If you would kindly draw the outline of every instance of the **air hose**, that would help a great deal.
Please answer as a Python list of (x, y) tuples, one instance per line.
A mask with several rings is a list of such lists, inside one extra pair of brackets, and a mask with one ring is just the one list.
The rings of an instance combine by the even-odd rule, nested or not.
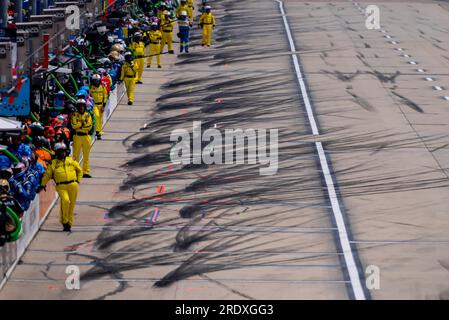
[(64, 87), (62, 85), (56, 77), (51, 73), (50, 74), (54, 80), (59, 89), (64, 92), (65, 96), (71, 100), (72, 102), (76, 102), (76, 100), (68, 94)]
[(6, 211), (7, 215), (11, 218), (14, 223), (16, 227), (14, 231), (10, 234), (9, 234), (7, 238), (7, 242), (11, 242), (16, 241), (20, 238), (23, 233), (23, 229), (22, 222), (16, 213), (11, 208), (7, 207), (6, 206)]
[(71, 73), (69, 76), (69, 77), (72, 82), (72, 84), (73, 84), (76, 91), (77, 93), (79, 90), (79, 88), (77, 83), (75, 79)]
[(4, 150), (0, 150), (0, 153), (3, 153), (5, 155), (16, 164), (20, 162), (20, 160), (13, 154), (8, 150), (6, 149), (2, 149)]
[(39, 122), (39, 120), (38, 115), (37, 117), (33, 111), (32, 113), (31, 111), (30, 116), (33, 122)]
[(86, 58), (76, 47), (73, 47), (74, 50), (80, 55), (81, 55), (82, 58), (88, 67), (96, 73), (97, 73), (97, 70), (96, 69)]

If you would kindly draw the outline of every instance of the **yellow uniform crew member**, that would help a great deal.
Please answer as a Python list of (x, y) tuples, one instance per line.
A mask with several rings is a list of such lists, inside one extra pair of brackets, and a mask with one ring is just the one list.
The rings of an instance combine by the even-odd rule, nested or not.
[(157, 61), (158, 68), (161, 68), (161, 55), (160, 57), (161, 47), (160, 42), (162, 38), (162, 33), (158, 30), (158, 26), (157, 23), (153, 23), (155, 24), (152, 24), (151, 29), (147, 34), (150, 43), (149, 44), (149, 52), (147, 60), (147, 67), (151, 67), (152, 62), (154, 56), (156, 59), (156, 63)]
[(206, 11), (201, 15), (198, 25), (203, 28), (202, 37), (202, 46), (203, 46), (207, 45), (209, 48), (211, 44), (212, 32), (214, 26), (215, 28), (216, 22), (214, 15), (211, 13), (211, 9), (210, 5), (205, 7)]
[(134, 42), (131, 43), (130, 48), (133, 52), (135, 56), (135, 62), (137, 70), (137, 76), (136, 83), (142, 83), (142, 79), (144, 67), (145, 44), (142, 40), (142, 34), (139, 32), (135, 34)]
[(77, 101), (77, 112), (74, 113), (71, 118), (71, 125), (75, 132), (73, 139), (73, 157), (75, 161), (80, 161), (80, 154), (82, 149), (83, 155), (83, 169), (84, 177), (89, 178), (91, 177), (90, 172), (90, 167), (89, 163), (91, 143), (91, 137), (89, 133), (92, 128), (92, 118), (90, 114), (86, 110), (86, 102), (83, 98)]
[(161, 44), (161, 48), (160, 52), (162, 53), (166, 44), (168, 45), (168, 51), (170, 54), (174, 54), (173, 45), (172, 47), (173, 29), (175, 24), (174, 20), (170, 18), (170, 15), (168, 11), (165, 11), (163, 20), (161, 21), (162, 39)]
[(103, 134), (103, 116), (105, 108), (106, 103), (108, 99), (108, 94), (107, 90), (104, 85), (101, 84), (101, 76), (98, 74), (93, 75), (91, 82), (90, 92), (95, 104), (94, 109), (96, 121), (96, 135), (99, 140)]
[(193, 21), (193, 9), (187, 5), (186, 0), (183, 0), (176, 10), (176, 15), (179, 20), (179, 16), (180, 17), (182, 11), (186, 11), (187, 13), (187, 15), (190, 21)]
[(125, 55), (125, 62), (122, 67), (121, 72), (120, 80), (125, 82), (126, 92), (127, 90), (128, 101), (128, 105), (132, 105), (134, 100), (134, 93), (136, 81), (137, 71), (136, 72), (136, 67), (132, 59), (132, 55), (129, 51)]
[(60, 198), (60, 222), (64, 227), (63, 231), (71, 231), (71, 227), (74, 223), (74, 212), (78, 191), (78, 185), (81, 180), (83, 172), (77, 161), (67, 156), (67, 147), (63, 142), (55, 144), (56, 159), (51, 162), (43, 176), (40, 186), (37, 191), (38, 193), (44, 188), (51, 178), (56, 182), (56, 189)]
[(193, 16), (194, 8), (194, 0), (187, 0), (187, 5), (190, 9), (191, 7), (192, 14)]

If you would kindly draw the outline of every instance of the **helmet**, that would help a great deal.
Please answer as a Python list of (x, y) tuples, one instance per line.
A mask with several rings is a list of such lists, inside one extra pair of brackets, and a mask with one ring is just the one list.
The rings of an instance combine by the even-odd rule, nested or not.
[(126, 57), (124, 58), (128, 61), (131, 61), (132, 60), (132, 56), (131, 52), (126, 52), (124, 56)]
[(163, 11), (163, 15), (168, 16), (166, 15), (170, 15), (170, 12), (168, 10), (164, 10), (166, 11)]
[(102, 25), (100, 26), (98, 26), (97, 29), (98, 33), (102, 35), (103, 34), (104, 34), (108, 31), (109, 31), (106, 26)]
[(92, 77), (92, 81), (101, 81), (101, 77), (100, 74), (94, 74)]
[(111, 47), (111, 51), (123, 52), (124, 50), (124, 49), (123, 45), (119, 44), (115, 44)]
[(211, 6), (207, 5), (205, 6), (205, 10), (211, 10)]
[(111, 51), (108, 56), (111, 60), (111, 58), (115, 60), (117, 60), (121, 57), (120, 56), (119, 52), (115, 51)]
[(76, 112), (76, 107), (72, 104), (71, 103), (66, 105), (66, 110), (67, 108), (69, 114), (70, 113)]
[(111, 62), (109, 58), (103, 58), (98, 61), (103, 64), (103, 67), (108, 68), (112, 67), (111, 66)]
[(6, 168), (8, 169), (4, 169), (0, 171), (0, 175), (2, 178), (3, 179), (9, 180), (13, 175), (13, 172), (11, 168)]
[(154, 22), (150, 25), (153, 27), (158, 27), (158, 23)]
[(183, 16), (187, 16), (187, 12), (185, 11), (181, 11), (180, 15)]
[(42, 147), (47, 145), (48, 141), (45, 137), (41, 136), (36, 136), (38, 137), (34, 137), (33, 142), (34, 143), (36, 147)]
[(1, 179), (0, 182), (0, 190), (3, 191), (9, 192), (10, 188), (10, 186), (9, 182), (5, 179)]
[(46, 126), (44, 130), (44, 136), (48, 138), (50, 138), (54, 137), (55, 133), (55, 132), (54, 128), (50, 126)]
[(11, 164), (12, 164), (10, 159), (5, 155), (0, 155), (0, 170), (2, 170), (10, 168)]
[[(107, 73), (107, 70), (103, 68), (101, 68), (97, 69), (97, 70), (99, 74), (99, 75), (103, 75)], [(101, 76), (100, 79), (101, 81)]]
[(87, 106), (86, 100), (82, 99), (78, 99), (76, 103), (76, 106), (77, 110), (80, 110), (81, 106), (82, 107), (86, 108)]
[(63, 150), (65, 150), (63, 151), (67, 150), (67, 147), (65, 143), (61, 142), (55, 144), (53, 149), (55, 150), (53, 151)]

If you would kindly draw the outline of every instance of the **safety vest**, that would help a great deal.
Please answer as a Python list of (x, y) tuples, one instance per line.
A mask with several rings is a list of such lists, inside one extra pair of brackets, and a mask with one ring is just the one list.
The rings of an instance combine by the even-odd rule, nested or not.
[(211, 13), (203, 13), (200, 18), (199, 23), (199, 24), (208, 25), (215, 25), (216, 22), (215, 19), (214, 15)]
[(90, 94), (94, 100), (96, 106), (102, 105), (105, 104), (108, 98), (108, 94), (106, 89), (101, 83), (99, 86), (94, 86), (93, 84), (90, 88)]
[(78, 113), (80, 112), (76, 112), (72, 115), (71, 122), (72, 128), (78, 133), (82, 133), (89, 134), (89, 133), (92, 128), (92, 118), (90, 114), (87, 111), (82, 114)]
[(191, 8), (193, 8), (194, 2), (194, 0), (187, 0), (187, 6)]
[(121, 80), (123, 80), (125, 78), (135, 78), (137, 74), (136, 69), (135, 71), (135, 66), (134, 62), (125, 62), (122, 68)]
[(190, 20), (188, 19), (184, 19), (186, 20), (178, 20), (178, 23), (179, 27), (190, 27)]
[(145, 46), (144, 42), (140, 41), (138, 42), (134, 42), (130, 45), (130, 49), (133, 51), (136, 58), (143, 58), (145, 53)]
[(82, 175), (82, 170), (78, 163), (70, 157), (67, 157), (63, 160), (56, 159), (51, 162), (43, 176), (41, 185), (44, 186), (47, 184), (50, 179), (53, 179), (57, 185), (66, 183), (75, 182), (80, 182)]

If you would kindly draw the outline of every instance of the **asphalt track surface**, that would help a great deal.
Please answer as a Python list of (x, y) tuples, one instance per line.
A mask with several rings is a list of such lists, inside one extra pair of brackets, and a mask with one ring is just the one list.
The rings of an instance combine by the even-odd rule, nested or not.
[[(193, 47), (189, 55), (163, 56), (163, 70), (145, 69), (143, 85), (137, 85), (135, 105), (129, 108), (124, 99), (105, 128), (104, 140), (96, 142), (92, 150), (93, 180), (82, 180), (74, 225), (72, 234), (60, 233), (57, 208), (53, 211), (0, 294), (0, 299), (20, 298), (91, 299), (366, 299), (449, 298), (448, 222), (447, 213), (449, 205), (448, 146), (449, 101), (444, 99), (449, 85), (449, 7), (441, 2), (380, 2), (382, 30), (367, 30), (362, 12), (367, 3), (302, 1), (250, 1), (218, 0), (213, 2), (219, 25), (214, 35), (215, 45), (210, 49), (199, 47), (200, 30), (193, 30)], [(169, 156), (171, 131), (182, 128), (192, 130), (193, 121), (202, 121), (202, 128), (279, 129), (279, 170), (275, 176), (259, 175), (260, 165), (172, 165)], [(67, 265), (78, 265), (82, 272), (80, 291), (68, 291), (65, 287)], [(365, 285), (365, 270), (370, 264), (380, 268), (380, 289), (368, 290)], [(147, 223), (156, 208), (160, 211), (155, 223)]]

